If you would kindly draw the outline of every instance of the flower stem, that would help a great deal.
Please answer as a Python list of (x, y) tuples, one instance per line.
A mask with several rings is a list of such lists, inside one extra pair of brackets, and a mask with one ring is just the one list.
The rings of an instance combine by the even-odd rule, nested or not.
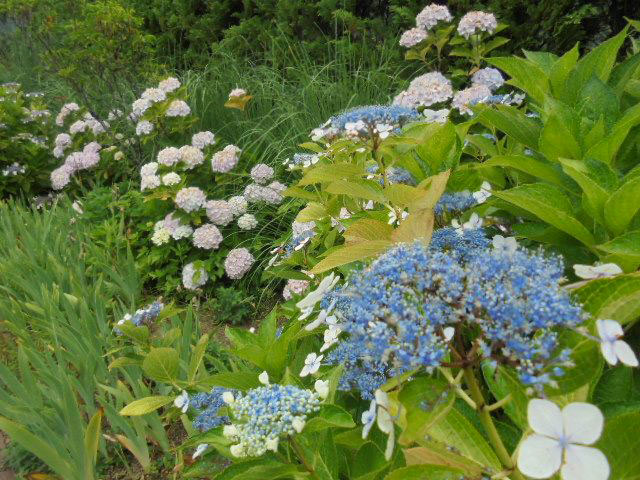
[(313, 480), (318, 478), (312, 466), (308, 463), (306, 458), (300, 447), (293, 436), (289, 436), (290, 443), (297, 456), (300, 460), (304, 466), (306, 470), (310, 473), (310, 476)]
[(514, 480), (525, 480), (521, 473), (517, 470), (496, 428), (484, 398), (473, 370), (470, 366), (464, 369), (464, 377), (470, 392), (472, 398), (476, 404), (476, 409), (480, 417), (481, 422), (487, 434), (496, 454), (504, 467), (510, 471), (510, 477)]

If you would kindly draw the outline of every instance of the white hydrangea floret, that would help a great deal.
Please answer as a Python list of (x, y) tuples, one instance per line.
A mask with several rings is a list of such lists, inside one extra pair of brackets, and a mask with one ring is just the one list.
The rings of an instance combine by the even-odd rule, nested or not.
[(234, 216), (240, 216), (246, 213), (248, 207), (248, 203), (246, 199), (242, 196), (233, 196), (228, 200), (228, 204)]
[(170, 172), (162, 176), (162, 184), (166, 186), (171, 186), (179, 184), (181, 182), (181, 178), (180, 175), (174, 172)]
[(169, 78), (163, 80), (159, 83), (158, 88), (159, 88), (165, 92), (168, 93), (172, 92), (180, 88), (181, 84), (179, 80), (173, 77), (169, 77)]
[(223, 150), (218, 152), (213, 155), (211, 161), (212, 171), (218, 173), (226, 173), (232, 170), (237, 164), (242, 150), (238, 147), (234, 145), (227, 145)]
[(232, 222), (234, 217), (233, 211), (226, 200), (209, 200), (204, 206), (206, 210), (206, 214), (210, 221), (216, 225), (225, 226)]
[(452, 107), (458, 109), (461, 114), (473, 115), (473, 112), (470, 107), (478, 103), (484, 102), (487, 98), (491, 96), (491, 90), (485, 85), (478, 84), (457, 92), (452, 99)]
[(136, 129), (136, 133), (138, 136), (147, 135), (151, 133), (154, 130), (154, 126), (150, 121), (144, 120), (137, 122)]
[(212, 132), (208, 131), (203, 131), (197, 133), (192, 136), (192, 146), (197, 147), (195, 148), (203, 149), (207, 146), (215, 144), (215, 136)]
[(428, 36), (428, 32), (423, 29), (418, 27), (419, 28), (413, 28), (406, 31), (401, 35), (399, 42), (400, 46), (407, 48), (411, 48), (417, 45), (426, 40)]
[(185, 167), (189, 170), (194, 168), (204, 162), (204, 156), (203, 152), (199, 149), (193, 146), (189, 145), (185, 145), (179, 149), (181, 161), (185, 164)]
[(165, 114), (169, 117), (184, 117), (188, 116), (191, 112), (189, 105), (185, 101), (181, 100), (175, 100), (171, 102)]
[(448, 22), (452, 21), (453, 17), (448, 9), (445, 5), (440, 5), (433, 3), (423, 8), (423, 9), (416, 17), (416, 24), (423, 29), (428, 30), (436, 26), (439, 21)]
[(141, 98), (149, 101), (153, 103), (161, 102), (166, 100), (166, 92), (159, 88), (148, 88), (142, 93)]
[(498, 69), (492, 68), (487, 67), (479, 70), (473, 74), (472, 79), (472, 85), (484, 85), (488, 87), (492, 92), (504, 85), (505, 81), (502, 75)]
[(459, 22), (457, 30), (460, 35), (468, 39), (473, 35), (481, 32), (485, 32), (490, 34), (494, 33), (497, 27), (497, 21), (495, 16), (490, 13), (479, 11), (471, 11), (464, 15)]
[(268, 182), (273, 176), (274, 172), (273, 168), (265, 164), (261, 163), (254, 166), (251, 170), (250, 174), (252, 179), (258, 184), (262, 185)]
[(173, 166), (181, 160), (181, 152), (178, 148), (174, 147), (166, 147), (158, 152), (157, 159), (158, 163), (169, 167)]

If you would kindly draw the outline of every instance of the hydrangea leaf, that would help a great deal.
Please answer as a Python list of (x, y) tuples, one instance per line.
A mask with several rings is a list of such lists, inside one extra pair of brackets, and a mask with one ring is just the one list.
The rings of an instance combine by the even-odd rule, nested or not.
[(251, 459), (243, 462), (231, 464), (222, 472), (215, 476), (216, 480), (253, 480), (263, 478), (273, 479), (290, 478), (294, 475), (301, 472), (298, 467), (292, 464), (285, 464), (275, 461), (272, 457), (266, 456), (255, 459)]
[(506, 83), (513, 85), (529, 94), (533, 99), (540, 103), (544, 101), (545, 95), (549, 90), (549, 83), (548, 76), (543, 69), (536, 64), (527, 59), (516, 57), (494, 57), (487, 60), (489, 63), (499, 68), (508, 74), (512, 78)]
[(359, 448), (350, 466), (350, 478), (354, 480), (374, 480), (380, 472), (388, 466), (388, 462), (385, 461), (384, 454), (376, 444), (372, 442), (367, 442)]
[(464, 471), (456, 468), (432, 465), (413, 465), (397, 469), (387, 475), (383, 480), (458, 480), (463, 477)]
[(604, 213), (606, 225), (610, 231), (617, 235), (621, 234), (629, 225), (633, 218), (640, 209), (640, 175), (624, 183), (619, 189), (612, 193), (604, 206)]
[(307, 170), (302, 179), (298, 182), (298, 186), (302, 186), (325, 182), (330, 182), (350, 178), (359, 177), (364, 175), (364, 171), (363, 167), (355, 164), (343, 162), (328, 164), (321, 164)]
[(607, 419), (602, 436), (596, 445), (606, 456), (609, 462), (611, 469), (611, 474), (610, 478), (618, 480), (636, 480), (640, 479), (640, 455), (637, 454), (640, 449), (640, 436), (637, 431), (640, 431), (640, 410), (636, 410)]
[(170, 403), (175, 399), (171, 396), (149, 396), (151, 397), (146, 397), (133, 401), (120, 410), (119, 414), (125, 416), (140, 416), (154, 411)]
[(591, 232), (573, 216), (571, 202), (559, 189), (550, 185), (537, 183), (516, 187), (505, 191), (493, 192), (493, 195), (532, 213), (542, 220), (572, 236), (587, 245), (593, 245), (595, 240)]
[(582, 153), (580, 145), (562, 116), (554, 113), (546, 120), (539, 139), (538, 150), (548, 159), (553, 162), (557, 162), (561, 158), (578, 159), (582, 158)]
[(343, 265), (373, 257), (382, 253), (392, 246), (392, 242), (388, 240), (373, 240), (359, 243), (355, 245), (346, 246), (336, 249), (320, 262), (314, 266), (310, 273), (316, 274), (324, 272)]
[(393, 241), (401, 243), (410, 243), (419, 240), (428, 245), (432, 235), (434, 226), (434, 215), (433, 210), (428, 210), (424, 209), (410, 214), (408, 218), (403, 221), (397, 229), (393, 232), (392, 237)]
[(205, 388), (211, 388), (216, 386), (221, 387), (240, 390), (244, 391), (249, 389), (258, 387), (261, 385), (258, 379), (258, 374), (254, 372), (226, 372), (224, 373), (214, 374), (199, 382), (199, 385)]
[(569, 180), (563, 172), (559, 169), (550, 164), (525, 155), (497, 155), (478, 165), (477, 168), (482, 169), (493, 167), (506, 167), (513, 168), (560, 187), (569, 190), (576, 190), (575, 184)]
[(450, 409), (447, 415), (438, 422), (432, 425), (429, 433), (434, 439), (457, 449), (461, 455), (478, 463), (484, 466), (489, 466), (497, 470), (501, 468), (500, 462), (493, 450), (481, 434), (461, 412), (455, 408)]
[(528, 398), (526, 394), (525, 389), (513, 370), (501, 366), (497, 368), (492, 367), (490, 363), (486, 361), (481, 368), (485, 379), (494, 397), (498, 400), (500, 400), (511, 394), (511, 398), (503, 408), (505, 412), (509, 417), (520, 429), (524, 430), (528, 427), (527, 412)]
[(593, 280), (574, 291), (575, 298), (582, 304), (584, 309), (595, 318), (608, 319), (613, 319), (622, 324), (633, 322), (640, 316), (640, 274), (634, 273), (609, 278), (605, 278)]
[(596, 246), (598, 249), (608, 253), (628, 257), (633, 260), (640, 260), (640, 230), (635, 230), (624, 234), (604, 244)]
[(346, 243), (356, 244), (365, 241), (375, 240), (390, 239), (391, 235), (393, 231), (393, 227), (386, 223), (376, 220), (367, 218), (359, 220), (353, 223), (347, 228), (343, 234)]
[(337, 180), (328, 184), (325, 189), (325, 192), (338, 195), (345, 195), (352, 197), (375, 201), (381, 203), (385, 201), (384, 193), (383, 195), (382, 188), (377, 182), (370, 180), (353, 180), (349, 181), (343, 180)]
[(602, 370), (604, 362), (600, 353), (598, 342), (573, 332), (568, 332), (561, 335), (558, 350), (569, 347), (572, 351), (571, 358), (575, 366), (571, 367), (564, 367), (564, 375), (553, 377), (557, 384), (557, 389), (548, 386), (544, 389), (550, 396), (566, 394), (572, 392), (598, 378)]
[(310, 419), (306, 424), (304, 430), (306, 433), (319, 431), (331, 428), (354, 428), (356, 425), (348, 412), (342, 408), (336, 405), (324, 404), (321, 408), (317, 415)]
[(453, 406), (456, 397), (445, 380), (429, 377), (420, 377), (406, 384), (402, 389), (398, 398), (404, 407), (406, 424), (403, 431), (398, 440), (399, 444), (408, 445), (428, 434), (431, 426), (445, 416)]
[(452, 451), (444, 445), (441, 445), (434, 442), (420, 442), (421, 447), (408, 448), (404, 450), (407, 466), (421, 465), (450, 468), (462, 470), (467, 475), (473, 477), (477, 477), (481, 475), (484, 470), (484, 466), (459, 454)]
[(493, 128), (493, 126), (527, 147), (534, 149), (538, 149), (538, 142), (542, 128), (537, 120), (527, 117), (523, 112), (512, 106), (504, 105), (499, 105), (495, 107), (491, 107), (486, 105), (478, 105), (473, 108), (479, 113), (478, 121), (487, 126)]
[(143, 370), (147, 376), (157, 381), (164, 382), (172, 382), (176, 380), (179, 372), (179, 357), (178, 353), (175, 349), (163, 347), (152, 349), (146, 356), (143, 362)]

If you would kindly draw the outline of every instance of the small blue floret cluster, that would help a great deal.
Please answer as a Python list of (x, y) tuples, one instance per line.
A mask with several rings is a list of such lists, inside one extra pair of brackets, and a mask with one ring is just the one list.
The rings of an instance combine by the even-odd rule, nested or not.
[(341, 380), (340, 389), (358, 389), (365, 399), (370, 399), (374, 390), (384, 383), (389, 377), (421, 367), (432, 369), (448, 359), (450, 337), (445, 336), (445, 328), (452, 327), (466, 334), (467, 350), (473, 340), (478, 343), (480, 354), (493, 361), (504, 362), (515, 367), (525, 384), (538, 387), (553, 382), (553, 377), (564, 373), (561, 367), (569, 363), (569, 351), (559, 351), (555, 327), (575, 327), (584, 320), (581, 308), (572, 303), (566, 291), (558, 286), (564, 272), (561, 258), (520, 248), (511, 250), (493, 248), (482, 229), (457, 230), (452, 228), (436, 230), (430, 247), (419, 243), (394, 247), (376, 260), (368, 267), (351, 275), (347, 285), (328, 294), (322, 302), (326, 305), (335, 303), (342, 330), (348, 334), (327, 356), (328, 364), (345, 364), (345, 373)]
[(224, 392), (229, 390), (215, 386), (210, 393), (199, 393), (190, 398), (189, 404), (194, 408), (199, 411), (193, 422), (194, 427), (201, 431), (207, 431), (222, 425), (229, 423), (229, 416), (218, 415), (219, 409), (226, 405), (222, 397)]

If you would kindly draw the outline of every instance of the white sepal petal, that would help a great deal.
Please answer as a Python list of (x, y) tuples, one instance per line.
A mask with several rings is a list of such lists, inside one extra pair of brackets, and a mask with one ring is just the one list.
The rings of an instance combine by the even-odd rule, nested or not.
[(565, 463), (562, 467), (561, 472), (561, 480), (608, 480), (610, 473), (610, 468), (606, 457), (601, 451), (595, 448), (569, 444), (565, 450)]
[(561, 437), (563, 433), (563, 419), (562, 414), (558, 406), (554, 403), (550, 401), (541, 399), (531, 399), (528, 405), (528, 422), (531, 427), (536, 433), (557, 439)]
[(562, 413), (564, 429), (564, 435), (568, 442), (589, 445), (594, 443), (601, 435), (604, 423), (604, 417), (598, 408), (592, 404), (580, 402), (575, 402), (569, 404), (563, 408)]
[(563, 449), (558, 441), (542, 435), (532, 434), (523, 441), (519, 448), (517, 463), (518, 469), (527, 476), (536, 479), (543, 479), (551, 477), (554, 473), (558, 471), (561, 465)]
[(638, 360), (635, 354), (629, 345), (625, 341), (619, 340), (614, 343), (613, 347), (616, 357), (625, 365), (632, 367), (637, 367), (639, 364)]

